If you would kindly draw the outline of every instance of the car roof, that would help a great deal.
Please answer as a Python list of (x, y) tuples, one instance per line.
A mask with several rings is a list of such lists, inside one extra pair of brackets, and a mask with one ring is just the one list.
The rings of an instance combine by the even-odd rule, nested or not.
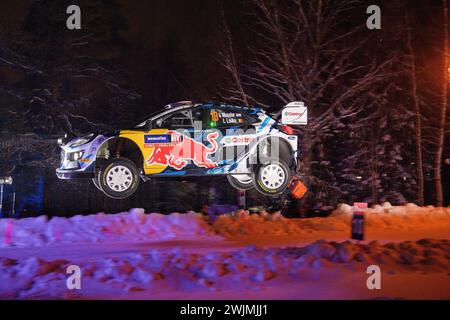
[(207, 102), (202, 104), (204, 107), (215, 108), (221, 109), (222, 108), (238, 110), (245, 112), (249, 112), (252, 113), (256, 111), (263, 111), (261, 108), (257, 107), (251, 107), (235, 105), (219, 102), (221, 103), (213, 102)]
[(162, 116), (178, 111), (195, 107), (201, 106), (207, 108), (227, 109), (238, 110), (242, 112), (250, 113), (251, 114), (255, 114), (259, 112), (266, 112), (262, 108), (256, 107), (238, 106), (220, 102), (215, 102), (195, 103), (191, 101), (177, 101), (179, 102), (170, 103), (164, 106), (162, 110), (157, 111), (152, 114), (147, 118), (143, 120), (135, 127), (142, 126), (145, 121), (150, 120), (154, 120)]
[(182, 110), (200, 106), (207, 108), (227, 109), (238, 110), (244, 112), (255, 114), (258, 112), (264, 112), (264, 110), (258, 107), (252, 107), (232, 105), (231, 104), (214, 102), (199, 103), (195, 103), (191, 101), (181, 101), (173, 103), (167, 104), (161, 111), (154, 114), (153, 115), (152, 119), (159, 117), (166, 114)]

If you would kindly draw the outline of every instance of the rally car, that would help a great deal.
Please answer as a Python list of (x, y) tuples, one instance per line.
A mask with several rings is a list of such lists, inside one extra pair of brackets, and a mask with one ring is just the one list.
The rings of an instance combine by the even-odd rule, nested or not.
[(59, 143), (62, 149), (60, 166), (55, 172), (60, 179), (91, 178), (96, 187), (111, 198), (122, 199), (132, 195), (138, 187), (140, 180), (146, 181), (152, 178), (175, 176), (205, 176), (226, 175), (231, 185), (237, 189), (246, 190), (253, 188), (265, 195), (274, 196), (284, 192), (296, 171), (297, 163), (297, 137), (289, 125), (303, 125), (307, 123), (307, 109), (302, 102), (293, 102), (284, 107), (278, 113), (272, 114), (259, 107), (247, 107), (218, 103), (196, 103), (185, 101), (167, 105), (164, 109), (150, 116), (133, 127), (112, 133), (94, 133), (74, 139), (60, 139)]

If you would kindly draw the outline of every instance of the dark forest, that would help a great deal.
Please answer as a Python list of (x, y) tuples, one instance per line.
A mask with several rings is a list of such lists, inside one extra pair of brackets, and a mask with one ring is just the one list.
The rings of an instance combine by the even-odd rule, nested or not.
[[(102, 212), (117, 212), (140, 206), (148, 212), (199, 211), (204, 204), (235, 202), (234, 190), (220, 179), (155, 180), (140, 186), (138, 192), (126, 200), (112, 200), (103, 195), (91, 183), (59, 181), (54, 173), (60, 162), (60, 150), (56, 140), (67, 133), (79, 136), (97, 130), (115, 130), (126, 126), (172, 102), (187, 100), (203, 102), (212, 101), (279, 109), (291, 101), (304, 101), (309, 109), (309, 124), (298, 132), (301, 152), (299, 172), (310, 191), (298, 206), (306, 210), (326, 211), (342, 202), (364, 201), (373, 204), (388, 201), (393, 204), (413, 203), (443, 206), (450, 204), (450, 114), (448, 105), (450, 76), (448, 33), (445, 22), (445, 1), (367, 1), (351, 0), (329, 1), (223, 0), (137, 1), (97, 0), (58, 1), (50, 0), (21, 1), (1, 0), (0, 5), (0, 176), (13, 176), (13, 185), (5, 187), (3, 214), (21, 217), (43, 215), (58, 216)], [(81, 30), (66, 29), (67, 7), (76, 3), (81, 9)], [(375, 3), (381, 8), (381, 29), (368, 30), (366, 8)], [(266, 200), (250, 192), (248, 201), (254, 205)]]

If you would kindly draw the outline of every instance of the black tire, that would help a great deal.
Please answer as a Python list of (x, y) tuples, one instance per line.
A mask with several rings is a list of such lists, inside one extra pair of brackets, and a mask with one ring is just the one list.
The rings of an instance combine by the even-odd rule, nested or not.
[[(284, 192), (288, 185), (291, 178), (291, 171), (288, 166), (283, 160), (279, 159), (271, 159), (268, 161), (257, 165), (252, 176), (253, 183), (256, 190), (260, 193), (267, 196), (276, 196)], [(274, 178), (269, 180), (267, 173), (267, 169), (269, 172), (273, 171)], [(277, 175), (280, 178), (277, 181)]]
[[(102, 191), (109, 197), (115, 199), (123, 199), (129, 197), (137, 190), (139, 183), (139, 175), (135, 164), (131, 160), (124, 158), (116, 158), (108, 161), (102, 168), (99, 173), (99, 180)], [(116, 182), (113, 181), (114, 174), (118, 174)]]
[(95, 187), (99, 190), (103, 192), (103, 191), (100, 184), (100, 178), (99, 173), (95, 173), (95, 175), (93, 179), (92, 177), (92, 181)]
[(239, 190), (249, 190), (254, 188), (253, 181), (251, 178), (251, 175), (249, 178), (250, 182), (245, 183), (238, 179), (240, 177), (244, 177), (247, 175), (236, 175), (236, 177), (233, 175), (227, 175), (227, 178), (231, 186)]

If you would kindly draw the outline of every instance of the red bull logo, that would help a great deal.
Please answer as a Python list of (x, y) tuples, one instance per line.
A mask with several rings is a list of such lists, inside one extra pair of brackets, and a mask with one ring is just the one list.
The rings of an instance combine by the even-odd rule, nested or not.
[(208, 147), (202, 143), (195, 140), (188, 136), (175, 131), (167, 131), (171, 142), (159, 144), (155, 144), (154, 150), (146, 162), (148, 165), (155, 164), (167, 165), (175, 169), (179, 170), (183, 168), (191, 161), (198, 167), (213, 168), (219, 165), (215, 162), (208, 158), (217, 151), (218, 145), (217, 140), (219, 136), (219, 132), (212, 132), (207, 135), (206, 139), (211, 145)]

